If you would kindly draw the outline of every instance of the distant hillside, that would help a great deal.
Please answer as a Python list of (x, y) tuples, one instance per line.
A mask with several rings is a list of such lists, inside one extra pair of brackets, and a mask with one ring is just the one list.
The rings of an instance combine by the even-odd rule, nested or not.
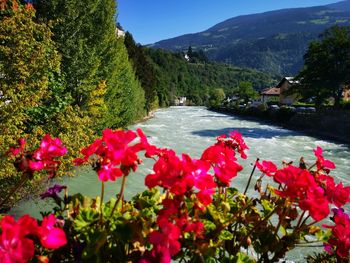
[(346, 0), (338, 3), (322, 6), (303, 8), (285, 9), (257, 14), (234, 17), (216, 25), (203, 32), (185, 35), (155, 43), (152, 47), (165, 49), (175, 51), (185, 51), (190, 45), (194, 50), (202, 49), (211, 60), (222, 61), (236, 66), (253, 68), (267, 72), (276, 75), (294, 75), (300, 69), (303, 64), (303, 56), (310, 41), (317, 38), (325, 29), (335, 24), (342, 25), (350, 25), (350, 0)]
[(207, 63), (198, 61), (194, 63), (188, 62), (181, 53), (172, 53), (158, 49), (149, 49), (145, 48), (145, 53), (154, 67), (157, 80), (157, 91), (160, 105), (165, 106), (173, 103), (175, 96), (186, 96), (193, 104), (202, 105), (206, 103), (209, 97), (211, 90), (218, 88), (223, 88), (227, 96), (234, 94), (234, 90), (238, 87), (240, 81), (250, 81), (257, 90), (276, 84), (276, 79), (265, 73), (250, 69), (244, 69), (236, 67), (228, 66), (222, 63), (214, 62)]

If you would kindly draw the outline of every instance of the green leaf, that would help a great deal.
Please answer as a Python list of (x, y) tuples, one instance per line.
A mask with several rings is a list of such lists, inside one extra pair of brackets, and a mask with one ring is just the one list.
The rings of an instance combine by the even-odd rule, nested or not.
[(224, 230), (220, 232), (219, 239), (222, 240), (232, 240), (233, 238), (233, 234), (227, 230)]
[(265, 216), (272, 212), (274, 208), (273, 204), (269, 202), (271, 201), (268, 201), (270, 200), (265, 199), (261, 200), (261, 204), (264, 210), (263, 209), (264, 216)]
[(74, 229), (77, 231), (82, 231), (86, 228), (95, 223), (99, 220), (99, 213), (91, 209), (81, 209), (80, 212), (74, 221)]

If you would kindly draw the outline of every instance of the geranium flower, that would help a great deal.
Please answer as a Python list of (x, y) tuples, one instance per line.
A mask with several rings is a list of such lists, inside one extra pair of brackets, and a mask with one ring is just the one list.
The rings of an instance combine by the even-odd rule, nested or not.
[(242, 136), (239, 132), (235, 130), (236, 131), (230, 132), (230, 138), (234, 140), (236, 143), (236, 148), (239, 153), (240, 153), (241, 157), (241, 158), (246, 159), (247, 157), (247, 156), (244, 151), (249, 149), (249, 148), (246, 144)]
[(326, 159), (324, 159), (323, 155), (323, 151), (321, 147), (317, 146), (317, 147), (318, 148), (314, 149), (314, 153), (317, 159), (316, 163), (317, 167), (318, 170), (325, 169), (335, 169), (336, 167), (334, 163)]
[(56, 138), (57, 139), (51, 138), (50, 134), (46, 134), (43, 138), (38, 149), (33, 152), (24, 152), (26, 142), (22, 137), (18, 141), (20, 147), (16, 148), (11, 147), (7, 153), (11, 155), (17, 156), (16, 160), (15, 165), (18, 170), (27, 174), (31, 179), (35, 171), (46, 170), (50, 175), (50, 177), (53, 177), (56, 170), (57, 170), (60, 163), (59, 161), (54, 160), (54, 158), (64, 155), (67, 151), (67, 150), (62, 144), (60, 139)]
[(67, 241), (65, 233), (61, 228), (57, 227), (56, 226), (56, 218), (55, 216), (51, 214), (43, 219), (43, 220), (40, 227), (39, 226), (38, 232), (40, 239), (41, 244), (45, 247), (51, 249), (56, 249), (63, 246), (67, 243)]
[(149, 235), (149, 239), (150, 243), (157, 247), (158, 245), (159, 247), (161, 252), (164, 253), (168, 253), (172, 256), (176, 255), (180, 250), (181, 249), (181, 245), (179, 241), (177, 240), (181, 237), (181, 232), (179, 228), (175, 225), (171, 223), (167, 222), (163, 222), (158, 226), (160, 227), (160, 231), (154, 231)]
[(25, 139), (23, 138), (19, 138), (17, 142), (18, 142), (19, 146), (20, 147), (10, 147), (9, 151), (6, 153), (9, 155), (16, 156), (24, 152), (25, 147), (26, 143)]
[(36, 220), (27, 215), (24, 215), (16, 222), (13, 217), (9, 216), (4, 216), (1, 221), (1, 230), (2, 232), (0, 236), (0, 256), (1, 262), (7, 263), (22, 262), (28, 262), (34, 255), (34, 241), (27, 237), (27, 236), (36, 232), (37, 228), (37, 224)]
[[(121, 130), (113, 131), (110, 129), (105, 129), (102, 134), (102, 138), (96, 140), (89, 146), (82, 149), (81, 152), (84, 156), (83, 158), (76, 158), (74, 161), (75, 165), (81, 165), (87, 162), (91, 156), (95, 155), (97, 159), (95, 163), (97, 172), (100, 180), (103, 181), (113, 181), (117, 178), (129, 174), (130, 170), (136, 171), (137, 167), (141, 162), (137, 154), (139, 151), (146, 150), (151, 147), (148, 143), (146, 138), (140, 129), (137, 134), (131, 130), (125, 131)], [(130, 145), (129, 144), (135, 140), (138, 135), (140, 138), (140, 142)]]
[(312, 188), (307, 191), (307, 197), (299, 202), (299, 206), (302, 210), (309, 211), (310, 216), (316, 221), (319, 221), (327, 217), (330, 212), (328, 199), (327, 201), (324, 191), (321, 187), (314, 187), (316, 188)]
[(335, 225), (331, 226), (327, 225), (322, 226), (332, 229), (332, 237), (324, 245), (327, 252), (331, 254), (335, 253), (340, 257), (345, 258), (349, 257), (350, 243), (350, 219), (348, 214), (344, 213), (344, 209), (332, 209), (334, 215), (333, 220)]
[(256, 161), (256, 166), (260, 171), (268, 176), (272, 176), (276, 173), (277, 169), (277, 167), (273, 162), (269, 161), (262, 161), (261, 163), (258, 161)]

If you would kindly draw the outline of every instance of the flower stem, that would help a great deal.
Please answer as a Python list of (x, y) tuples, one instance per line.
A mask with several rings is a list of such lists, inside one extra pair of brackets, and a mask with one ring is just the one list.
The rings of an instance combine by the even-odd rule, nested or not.
[(253, 175), (256, 168), (256, 162), (259, 161), (259, 158), (257, 158), (251, 173), (249, 178), (248, 181), (247, 185), (244, 192), (244, 194), (245, 196), (248, 189)]
[(125, 185), (126, 179), (126, 175), (123, 175), (122, 182), (119, 195), (118, 194), (118, 198), (117, 201), (116, 201), (114, 206), (111, 212), (110, 217), (110, 218), (112, 217), (117, 206), (119, 202), (123, 197)]
[(104, 196), (105, 186), (103, 181), (102, 180), (101, 187), (101, 192), (100, 207), (100, 222), (102, 225), (103, 221), (103, 202)]
[(300, 223), (301, 223), (306, 211), (303, 211), (300, 217), (296, 226), (296, 228), (300, 227)]

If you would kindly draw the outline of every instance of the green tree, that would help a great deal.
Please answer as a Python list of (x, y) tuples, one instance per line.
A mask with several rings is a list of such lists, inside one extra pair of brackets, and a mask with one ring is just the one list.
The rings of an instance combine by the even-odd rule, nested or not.
[[(45, 133), (49, 133), (53, 136), (60, 136), (71, 153), (77, 152), (91, 135), (91, 131), (87, 127), (92, 123), (87, 117), (83, 117), (79, 109), (69, 105), (73, 99), (65, 91), (65, 83), (60, 70), (60, 57), (51, 38), (52, 34), (49, 27), (43, 23), (39, 23), (34, 20), (35, 10), (30, 6), (19, 5), (15, 10), (11, 8), (12, 2), (7, 9), (3, 10), (0, 22), (0, 146), (0, 152), (6, 152), (9, 146), (15, 144), (18, 137), (25, 137), (30, 140), (39, 140)], [(0, 166), (5, 168), (0, 174), (12, 175), (8, 166)], [(65, 165), (69, 166), (70, 160), (66, 160)], [(82, 140), (75, 139), (82, 136)]]
[(350, 27), (333, 26), (325, 31), (320, 37), (318, 41), (311, 42), (305, 55), (304, 56), (304, 67), (300, 72), (297, 77), (300, 83), (296, 88), (296, 89), (304, 98), (315, 97), (316, 106), (320, 106), (328, 97), (333, 97), (335, 102), (333, 106), (338, 107), (341, 99), (344, 86), (350, 83)]
[(156, 97), (157, 96), (156, 89), (157, 82), (155, 70), (149, 59), (145, 54), (142, 46), (136, 44), (132, 36), (129, 32), (126, 32), (124, 42), (133, 65), (134, 70), (138, 79), (139, 80), (144, 91), (146, 100), (145, 107), (148, 116), (149, 111), (153, 109), (159, 105), (155, 105)]
[(258, 93), (257, 91), (253, 89), (252, 83), (248, 81), (241, 81), (238, 86), (237, 93), (240, 99), (243, 99), (246, 104), (250, 99), (255, 99), (258, 97)]
[(112, 73), (111, 81), (113, 84), (106, 90), (105, 100), (107, 108), (106, 115), (101, 126), (113, 128), (124, 127), (134, 121), (141, 118), (145, 112), (145, 103), (144, 92), (142, 89), (140, 84), (136, 78), (131, 64), (128, 58), (128, 54), (124, 44), (124, 40), (120, 38), (115, 41), (115, 50), (113, 54), (113, 61), (114, 65)]
[(7, 9), (9, 15), (2, 15), (0, 22), (0, 131), (0, 152), (4, 152), (8, 149), (9, 145), (16, 143), (16, 139), (28, 133), (32, 123), (41, 122), (35, 113), (44, 111), (39, 108), (43, 106), (45, 101), (52, 100), (49, 87), (50, 79), (52, 76), (59, 73), (59, 57), (55, 49), (55, 45), (51, 39), (51, 32), (48, 26), (33, 22), (34, 10), (20, 5), (16, 10)]
[(59, 52), (62, 56), (62, 71), (65, 77), (66, 87), (66, 92), (70, 93), (73, 99), (73, 105), (77, 105), (82, 109), (87, 110), (89, 102), (94, 97), (90, 95), (94, 89), (97, 88), (100, 82), (108, 79), (109, 61), (108, 55), (112, 46), (113, 38), (115, 38), (115, 24), (114, 19), (116, 6), (114, 1), (105, 0), (87, 1), (74, 1), (54, 0), (50, 1), (42, 0), (38, 0), (35, 5), (38, 10), (37, 16), (40, 21), (48, 22), (52, 20), (53, 26), (54, 40), (57, 44)]
[(219, 107), (223, 104), (222, 103), (226, 96), (224, 90), (221, 88), (216, 88), (212, 90), (210, 95), (209, 104), (210, 107)]

